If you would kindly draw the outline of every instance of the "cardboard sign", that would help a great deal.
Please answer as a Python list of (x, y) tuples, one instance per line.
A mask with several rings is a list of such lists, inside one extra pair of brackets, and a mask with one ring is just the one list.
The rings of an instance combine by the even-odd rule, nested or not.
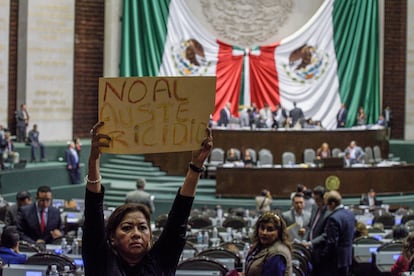
[(216, 82), (216, 77), (133, 77), (129, 78), (99, 78), (99, 120), (106, 124), (98, 131), (112, 137), (110, 148), (103, 148), (102, 151), (108, 153), (131, 154), (188, 151), (198, 149), (206, 134), (205, 130), (208, 126), (210, 115), (214, 109)]

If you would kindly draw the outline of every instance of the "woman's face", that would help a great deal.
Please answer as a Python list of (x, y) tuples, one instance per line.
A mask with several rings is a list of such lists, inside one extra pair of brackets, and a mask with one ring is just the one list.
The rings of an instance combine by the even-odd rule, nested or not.
[(121, 222), (115, 230), (115, 234), (112, 240), (114, 246), (122, 258), (131, 265), (139, 262), (145, 254), (148, 251), (151, 239), (151, 232), (146, 220), (144, 214), (138, 211), (134, 211), (125, 215)]
[(276, 227), (273, 222), (270, 222), (266, 223), (260, 223), (258, 230), (258, 237), (261, 244), (266, 247), (271, 245), (276, 241), (278, 240), (278, 231)]

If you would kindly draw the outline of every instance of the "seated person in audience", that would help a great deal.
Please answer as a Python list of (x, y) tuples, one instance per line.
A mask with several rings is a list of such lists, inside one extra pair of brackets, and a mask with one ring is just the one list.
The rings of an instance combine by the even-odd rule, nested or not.
[(364, 163), (364, 156), (365, 154), (361, 147), (358, 146), (356, 142), (357, 141), (351, 141), (348, 147), (346, 148), (345, 153), (348, 152), (350, 153), (350, 157), (351, 165), (353, 164), (360, 163)]
[(297, 240), (301, 241), (304, 237), (308, 228), (309, 221), (311, 216), (310, 212), (304, 210), (305, 206), (304, 194), (299, 192), (293, 196), (292, 201), (292, 208), (287, 211), (282, 213), (282, 216), (286, 223), (288, 227), (296, 223), (296, 227), (292, 227), (292, 231), (289, 232), (291, 240)]
[(226, 158), (226, 162), (235, 162), (240, 161), (239, 157), (237, 156), (234, 148), (230, 148), (229, 150)]
[(367, 194), (363, 194), (361, 197), (360, 201), (360, 205), (366, 205), (370, 207), (380, 206), (382, 205), (382, 201), (381, 200), (377, 200), (375, 190), (372, 188), (371, 187)]
[(11, 163), (11, 167), (13, 168), (15, 164), (19, 163), (20, 157), (19, 153), (15, 150), (14, 144), (11, 137), (11, 133), (8, 131), (6, 131), (3, 140), (1, 141), (0, 147), (1, 149), (3, 162), (9, 162)]
[(244, 152), (243, 156), (243, 160), (242, 160), (244, 164), (245, 167), (253, 167), (255, 165), (252, 157), (249, 150), (246, 149)]
[(364, 108), (361, 106), (358, 111), (357, 116), (357, 125), (360, 126), (366, 125), (367, 118)]
[(6, 212), (4, 221), (7, 226), (10, 225), (16, 225), (18, 220), (18, 215), (19, 217), (21, 207), (24, 206), (28, 205), (32, 203), (31, 194), (27, 191), (24, 190), (19, 192), (16, 195), (16, 204), (13, 205), (8, 208)]
[(322, 159), (331, 157), (331, 151), (328, 143), (325, 142), (317, 149), (316, 154), (316, 158), (318, 159)]
[(15, 226), (8, 226), (3, 229), (1, 236), (0, 257), (3, 261), (4, 265), (13, 264), (23, 264), (26, 262), (27, 258), (26, 254), (21, 254), (19, 251), (19, 245), (20, 237), (18, 232)]
[(414, 233), (411, 233), (404, 239), (403, 243), (403, 247), (402, 252), (401, 254), (393, 265), (391, 269), (391, 275), (395, 276), (400, 275), (404, 272), (405, 272), (409, 271), (410, 265), (413, 259), (414, 255)]
[(381, 114), (380, 114), (378, 119), (376, 123), (376, 125), (385, 127), (386, 124), (384, 116)]
[(50, 186), (40, 186), (37, 190), (36, 197), (36, 201), (32, 204), (21, 207), (21, 212), (17, 223), (17, 227), (21, 235), (21, 239), (31, 243), (44, 244), (44, 243), (48, 244), (63, 236), (61, 231), (62, 225), (60, 211), (51, 205), (52, 201), (52, 192)]
[(367, 237), (368, 235), (368, 229), (365, 223), (364, 223), (360, 221), (356, 221), (355, 223), (355, 227), (354, 238), (355, 239), (362, 237)]
[(351, 155), (349, 151), (347, 152), (345, 152), (344, 157), (344, 167), (347, 168), (352, 167), (352, 164)]
[(270, 211), (271, 209), (272, 197), (269, 190), (263, 189), (261, 193), (261, 195), (255, 197), (256, 205), (256, 210), (260, 212)]

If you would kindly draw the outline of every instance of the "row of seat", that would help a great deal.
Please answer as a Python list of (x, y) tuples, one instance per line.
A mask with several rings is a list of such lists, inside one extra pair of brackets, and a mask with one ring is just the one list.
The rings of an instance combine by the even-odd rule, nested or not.
[[(217, 247), (211, 247), (198, 252), (196, 248), (191, 245), (191, 243), (187, 243), (184, 251), (189, 252), (193, 251), (193, 255), (187, 255), (188, 258), (183, 258), (181, 262), (178, 265), (176, 275), (226, 275), (229, 271), (234, 269), (241, 273), (244, 269), (244, 260), (246, 253), (245, 243), (240, 241), (224, 242)], [(299, 243), (293, 243), (292, 259), (293, 275), (310, 275), (312, 270), (311, 259), (311, 253), (306, 247)]]
[[(208, 173), (215, 171), (217, 166), (225, 164), (229, 160), (229, 156), (231, 149), (234, 153), (237, 160), (242, 161), (243, 159), (243, 155), (239, 149), (235, 148), (228, 149), (226, 152), (221, 148), (216, 147), (212, 151), (209, 159), (206, 163)], [(274, 164), (272, 152), (268, 149), (262, 148), (258, 153), (252, 148), (247, 148), (246, 151), (249, 151), (253, 163), (261, 167), (271, 166)], [(364, 159), (366, 164), (373, 164), (381, 162), (383, 160), (381, 152), (381, 148), (377, 145), (372, 147), (368, 146), (364, 149), (365, 154)], [(282, 166), (297, 164), (297, 159), (294, 153), (289, 151), (287, 151), (282, 153)], [(309, 164), (314, 163), (316, 156), (316, 151), (312, 148), (305, 148), (303, 154), (303, 163)], [(333, 157), (344, 157), (344, 151), (338, 148), (334, 148), (331, 152)], [(234, 160), (230, 161), (234, 163)]]

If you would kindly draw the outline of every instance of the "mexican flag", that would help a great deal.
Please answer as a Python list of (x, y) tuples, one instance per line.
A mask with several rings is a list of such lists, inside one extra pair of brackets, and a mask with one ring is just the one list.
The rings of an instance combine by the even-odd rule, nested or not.
[(378, 5), (376, 0), (355, 1), (351, 0), (326, 0), (311, 19), (292, 35), (270, 45), (258, 45), (253, 49), (246, 49), (220, 41), (205, 28), (187, 5), (185, 0), (144, 1), (124, 0), (121, 60), (121, 76), (217, 76), (215, 111), (213, 115), (214, 120), (218, 119), (220, 111), (227, 102), (232, 102), (232, 114), (238, 116), (239, 105), (249, 105), (254, 102), (260, 108), (267, 102), (272, 108), (279, 103), (288, 110), (293, 108), (293, 101), (304, 111), (305, 117), (320, 120), (325, 128), (333, 130), (336, 126), (336, 115), (342, 101), (348, 107), (347, 127), (355, 124), (357, 108), (363, 106), (368, 116), (368, 123), (374, 123), (379, 115), (379, 78)]

